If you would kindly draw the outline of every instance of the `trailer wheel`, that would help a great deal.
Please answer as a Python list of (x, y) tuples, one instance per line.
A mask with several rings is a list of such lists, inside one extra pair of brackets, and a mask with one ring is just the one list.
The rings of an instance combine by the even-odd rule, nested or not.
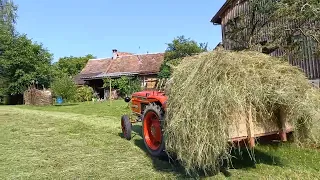
[(164, 117), (162, 108), (158, 105), (154, 103), (150, 103), (150, 104), (146, 106), (142, 117), (142, 132), (144, 143), (148, 151), (151, 155), (156, 157), (165, 156), (165, 145), (163, 135), (163, 123)]
[(123, 115), (121, 118), (121, 124), (122, 132), (124, 136), (127, 140), (131, 140), (131, 137), (132, 125), (128, 116), (127, 115)]

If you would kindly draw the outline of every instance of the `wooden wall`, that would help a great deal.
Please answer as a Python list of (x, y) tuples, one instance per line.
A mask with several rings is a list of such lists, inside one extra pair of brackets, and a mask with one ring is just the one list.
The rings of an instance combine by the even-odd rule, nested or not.
[(154, 89), (156, 86), (156, 84), (158, 80), (157, 75), (143, 75), (145, 76), (140, 76), (140, 77), (142, 84), (141, 84), (144, 90), (145, 89)]
[[(301, 50), (303, 53), (303, 57), (297, 57), (287, 56), (289, 63), (295, 66), (300, 67), (304, 71), (306, 76), (310, 79), (320, 79), (320, 57), (314, 54), (315, 48), (315, 43), (309, 38), (305, 37), (301, 39), (303, 43)], [(238, 48), (241, 44), (236, 43), (227, 38), (226, 35), (229, 31), (228, 22), (231, 20), (236, 18), (244, 13), (249, 12), (250, 7), (248, 1), (244, 0), (234, 0), (226, 10), (221, 16), (222, 39), (224, 48), (229, 50)], [(269, 54), (275, 56), (282, 56), (284, 52), (277, 50)], [(270, 40), (270, 37), (262, 35), (259, 41)], [(269, 24), (262, 30), (267, 32), (269, 28), (273, 26), (273, 24)], [(262, 14), (257, 18), (261, 18), (263, 21), (264, 16)], [(316, 21), (315, 25), (320, 27), (320, 23)], [(248, 32), (247, 33), (245, 29), (242, 35), (245, 36)], [(265, 2), (271, 0), (262, 0), (261, 3)], [(286, 23), (285, 21), (279, 22), (282, 23)]]

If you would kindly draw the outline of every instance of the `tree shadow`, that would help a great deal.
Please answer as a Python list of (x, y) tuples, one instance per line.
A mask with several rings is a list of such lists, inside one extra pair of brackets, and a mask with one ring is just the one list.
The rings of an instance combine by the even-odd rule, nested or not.
[(59, 107), (70, 106), (75, 106), (79, 104), (73, 103), (69, 103), (67, 104), (54, 104), (53, 106)]
[[(249, 169), (256, 168), (256, 164), (263, 164), (277, 166), (283, 166), (281, 162), (279, 157), (273, 156), (270, 154), (262, 151), (256, 148), (251, 151), (245, 148), (232, 148), (230, 153), (231, 157), (230, 161), (222, 162), (225, 164), (221, 167), (220, 172), (208, 172), (206, 174), (201, 170), (194, 172), (194, 175), (188, 175), (185, 170), (181, 163), (174, 155), (169, 157), (168, 156), (162, 157), (152, 157), (148, 152), (142, 138), (142, 131), (140, 125), (132, 125), (132, 131), (134, 132), (134, 136), (141, 136), (137, 139), (134, 139), (134, 144), (146, 153), (146, 154), (152, 161), (154, 169), (158, 171), (175, 174), (178, 179), (195, 178), (200, 178), (214, 176), (221, 172), (226, 177), (230, 177), (233, 175), (228, 171), (231, 169)], [(270, 141), (258, 140), (257, 143), (263, 145), (267, 145), (272, 147), (277, 148), (282, 144), (278, 142), (274, 142), (270, 143)], [(122, 133), (119, 133), (119, 136), (123, 137)], [(227, 164), (230, 166), (225, 166)]]

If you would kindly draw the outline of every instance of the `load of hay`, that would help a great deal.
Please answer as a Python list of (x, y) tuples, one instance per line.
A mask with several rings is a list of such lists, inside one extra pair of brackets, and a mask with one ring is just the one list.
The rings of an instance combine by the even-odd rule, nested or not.
[(33, 87), (29, 88), (24, 93), (24, 101), (25, 105), (43, 105), (41, 106), (48, 105), (52, 105), (53, 103), (53, 101), (52, 92), (48, 90), (40, 90)]
[(206, 172), (216, 172), (223, 161), (229, 157), (229, 127), (232, 123), (235, 127), (241, 115), (251, 113), (261, 123), (268, 125), (274, 118), (276, 112), (280, 109), (284, 109), (288, 120), (294, 127), (294, 135), (296, 142), (318, 141), (319, 114), (320, 96), (318, 90), (311, 86), (302, 71), (296, 67), (292, 66), (284, 60), (266, 55), (258, 52), (248, 51), (233, 52), (219, 49), (212, 52), (207, 52), (194, 56), (185, 58), (174, 70), (171, 78), (166, 87), (166, 92), (168, 99), (165, 129), (166, 150), (175, 154), (187, 171), (190, 173), (200, 169)]

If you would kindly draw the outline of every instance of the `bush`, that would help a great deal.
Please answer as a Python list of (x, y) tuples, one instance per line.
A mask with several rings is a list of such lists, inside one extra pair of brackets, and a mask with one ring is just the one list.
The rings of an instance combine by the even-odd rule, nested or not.
[[(128, 96), (133, 93), (141, 90), (141, 84), (140, 80), (136, 77), (130, 78), (125, 76), (121, 76), (123, 77), (116, 79), (112, 79), (111, 81), (111, 85), (112, 89), (118, 89), (120, 93), (120, 96)], [(109, 88), (110, 84), (110, 79), (104, 79), (104, 88)]]
[(62, 97), (65, 101), (71, 101), (75, 100), (76, 90), (77, 88), (75, 83), (73, 79), (67, 75), (62, 75), (61, 77), (57, 78), (52, 82), (51, 86), (54, 96), (58, 97), (58, 96)]
[(89, 101), (93, 98), (93, 95), (94, 91), (92, 87), (87, 86), (83, 86), (79, 88), (76, 91), (76, 100), (80, 102)]

